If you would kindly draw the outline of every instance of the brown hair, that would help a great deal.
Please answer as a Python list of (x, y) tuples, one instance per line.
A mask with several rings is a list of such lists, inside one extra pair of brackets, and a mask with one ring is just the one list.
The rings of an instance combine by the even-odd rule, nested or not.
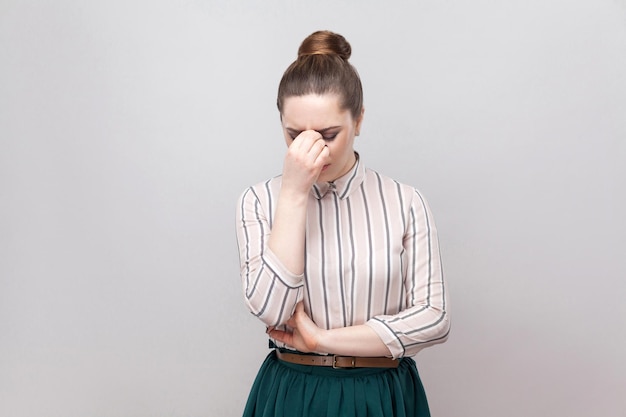
[(342, 35), (328, 31), (317, 31), (307, 37), (300, 46), (298, 52), (298, 57), (285, 71), (279, 85), (277, 103), (278, 110), (282, 113), (284, 101), (287, 97), (314, 94), (322, 95), (328, 93), (338, 94), (341, 100), (340, 106), (344, 109), (349, 109), (353, 117), (357, 118), (361, 115), (363, 104), (363, 93), (360, 78), (356, 70), (348, 61), (351, 55), (351, 46)]

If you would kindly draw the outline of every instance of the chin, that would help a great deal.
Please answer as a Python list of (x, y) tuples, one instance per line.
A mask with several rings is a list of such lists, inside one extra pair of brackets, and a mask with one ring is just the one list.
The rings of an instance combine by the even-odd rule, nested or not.
[(325, 173), (322, 173), (318, 178), (317, 182), (331, 182), (335, 180), (337, 178), (332, 177), (332, 175), (329, 175)]

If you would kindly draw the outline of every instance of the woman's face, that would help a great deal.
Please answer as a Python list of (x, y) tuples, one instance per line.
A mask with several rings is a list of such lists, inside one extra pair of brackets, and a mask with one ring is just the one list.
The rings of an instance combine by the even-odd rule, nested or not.
[(323, 137), (330, 152), (330, 164), (325, 166), (319, 177), (317, 182), (333, 181), (347, 173), (353, 166), (356, 161), (353, 147), (355, 135), (358, 135), (363, 117), (363, 111), (356, 121), (348, 109), (343, 110), (340, 106), (340, 99), (338, 95), (329, 93), (321, 95), (311, 94), (300, 96), (292, 96), (285, 99), (283, 105), (283, 112), (281, 116), (284, 137), (288, 146), (302, 131), (313, 130), (319, 132)]

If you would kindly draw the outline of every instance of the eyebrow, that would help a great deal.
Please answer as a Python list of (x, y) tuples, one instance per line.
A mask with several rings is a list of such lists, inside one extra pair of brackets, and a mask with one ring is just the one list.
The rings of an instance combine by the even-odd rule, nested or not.
[[(341, 128), (341, 126), (332, 126), (327, 128), (316, 130), (318, 129), (312, 129), (323, 135), (329, 131), (334, 129)], [(298, 131), (299, 130), (287, 127), (285, 129), (291, 134), (299, 135), (299, 134), (303, 132), (302, 130)]]

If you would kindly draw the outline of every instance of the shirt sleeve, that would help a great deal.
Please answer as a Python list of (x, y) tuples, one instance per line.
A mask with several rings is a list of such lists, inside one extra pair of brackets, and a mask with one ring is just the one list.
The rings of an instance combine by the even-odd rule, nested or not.
[(419, 192), (414, 191), (407, 217), (407, 226), (403, 240), (404, 262), (403, 276), (406, 293), (406, 302), (407, 308), (397, 314), (375, 316), (366, 323), (374, 330), (388, 347), (393, 357), (413, 356), (425, 347), (444, 342), (448, 336), (450, 325), (449, 316), (446, 310), (447, 304), (447, 297), (442, 268), (437, 233), (429, 207)]
[(237, 239), (240, 261), (240, 268), (244, 297), (248, 309), (268, 326), (278, 326), (283, 324), (292, 316), (297, 302), (301, 300), (304, 280), (304, 274), (297, 275), (290, 272), (267, 246), (267, 242), (271, 232), (270, 213), (266, 212), (267, 208), (262, 205), (254, 188), (250, 187), (239, 197), (236, 222)]

